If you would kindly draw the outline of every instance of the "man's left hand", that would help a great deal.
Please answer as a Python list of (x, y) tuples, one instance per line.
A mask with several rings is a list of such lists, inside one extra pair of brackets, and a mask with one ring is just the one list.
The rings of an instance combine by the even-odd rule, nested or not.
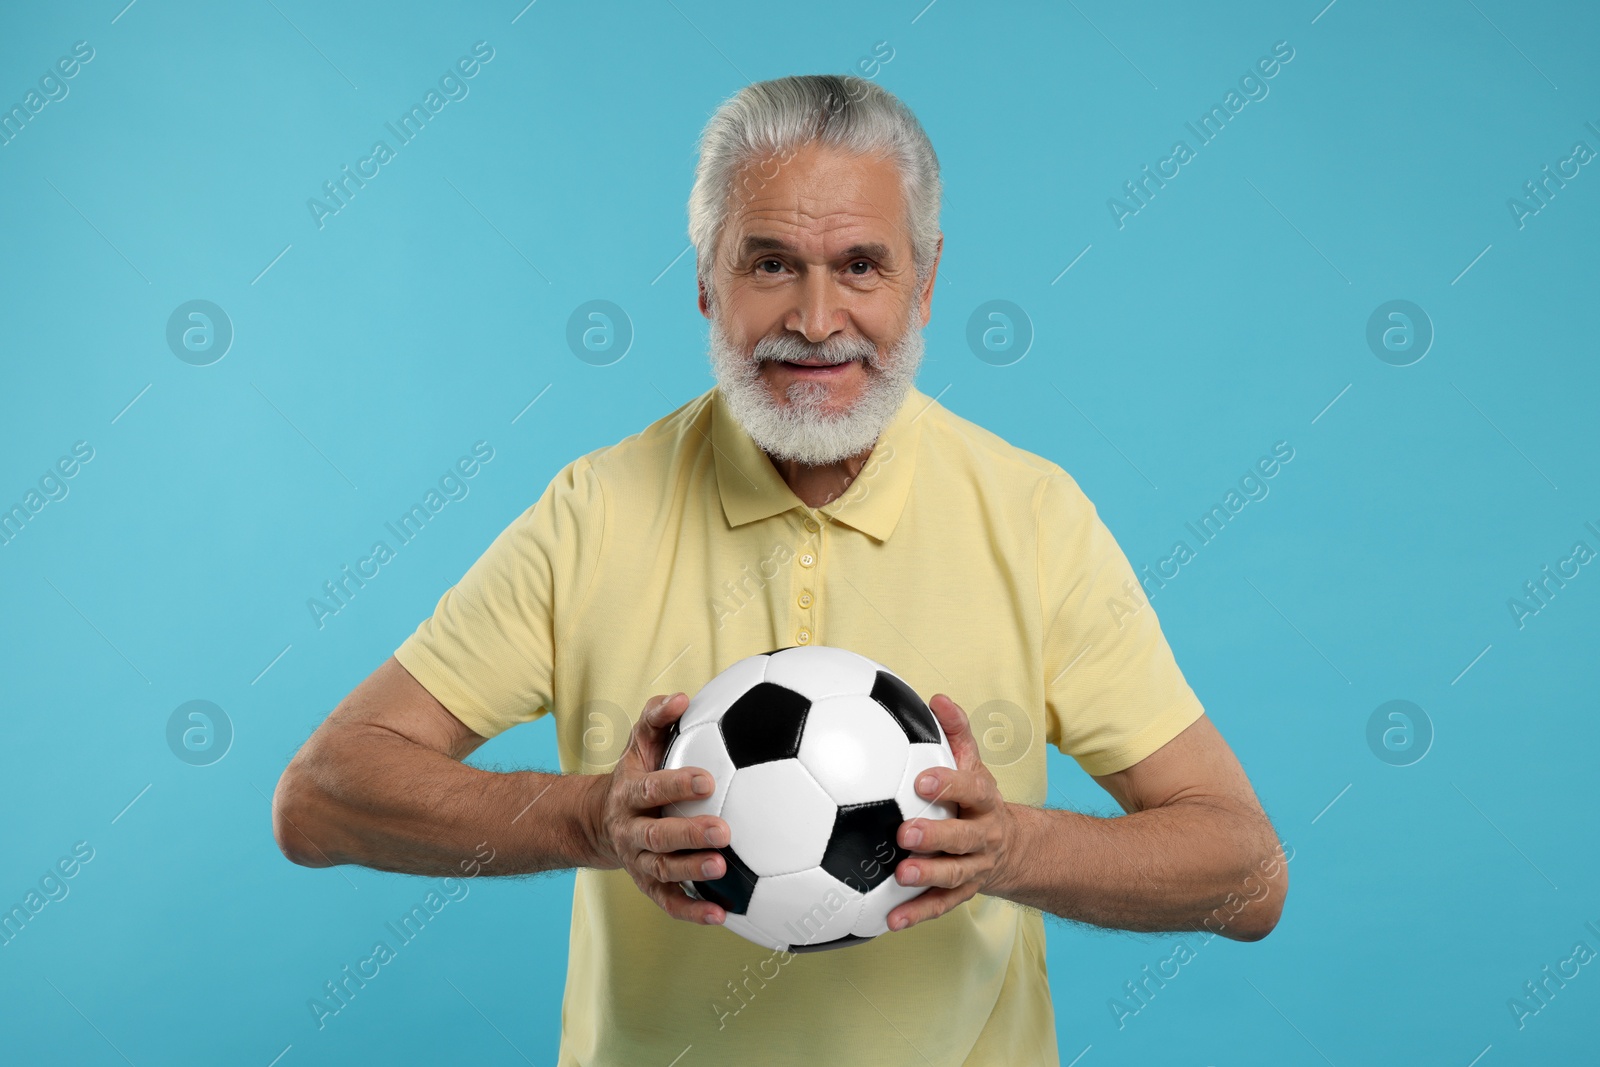
[(929, 705), (946, 734), (957, 768), (933, 767), (919, 775), (915, 788), (920, 797), (955, 804), (958, 816), (950, 819), (914, 818), (901, 823), (896, 842), (916, 853), (899, 863), (894, 874), (901, 885), (930, 887), (922, 895), (893, 909), (887, 919), (891, 930), (904, 929), (919, 922), (939, 916), (998, 882), (1017, 832), (1017, 820), (1001, 794), (995, 778), (982, 761), (966, 713), (945, 694), (935, 694)]

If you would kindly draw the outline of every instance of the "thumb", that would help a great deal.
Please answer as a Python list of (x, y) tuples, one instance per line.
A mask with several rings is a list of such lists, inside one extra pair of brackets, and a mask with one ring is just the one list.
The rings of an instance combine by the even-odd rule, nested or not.
[(967, 715), (964, 710), (947, 695), (940, 693), (934, 695), (929, 704), (947, 738), (958, 769), (970, 769), (981, 764), (981, 755)]

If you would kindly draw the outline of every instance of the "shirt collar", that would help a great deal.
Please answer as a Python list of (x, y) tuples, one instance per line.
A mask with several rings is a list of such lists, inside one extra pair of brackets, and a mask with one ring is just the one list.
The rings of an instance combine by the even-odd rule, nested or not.
[[(816, 509), (818, 513), (883, 541), (893, 532), (911, 489), (920, 434), (919, 418), (934, 401), (912, 386), (889, 425), (881, 433), (863, 469), (842, 496)], [(735, 527), (795, 509), (810, 510), (788, 486), (770, 460), (728, 409), (719, 388), (713, 388), (711, 434), (719, 494), (726, 518)]]

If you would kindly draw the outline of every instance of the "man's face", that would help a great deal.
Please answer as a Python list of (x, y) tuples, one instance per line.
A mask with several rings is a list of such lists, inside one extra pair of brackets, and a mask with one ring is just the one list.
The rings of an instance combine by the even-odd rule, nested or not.
[(851, 155), (812, 144), (802, 148), (780, 166), (753, 160), (739, 176), (712, 270), (714, 293), (701, 292), (701, 310), (712, 319), (712, 363), (733, 411), (761, 445), (776, 456), (812, 463), (833, 462), (867, 449), (900, 404), (922, 355), (920, 329), (928, 320), (933, 276), (917, 285), (898, 170), (890, 161)]

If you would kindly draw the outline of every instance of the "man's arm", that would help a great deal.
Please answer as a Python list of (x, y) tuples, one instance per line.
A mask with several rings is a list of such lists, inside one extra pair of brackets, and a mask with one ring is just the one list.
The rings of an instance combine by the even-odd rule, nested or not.
[[(684, 694), (651, 699), (631, 733), (627, 750), (610, 773), (592, 775), (485, 771), (461, 763), (486, 740), (470, 730), (391, 656), (340, 703), (291, 761), (278, 783), (272, 806), (274, 836), (287, 859), (310, 868), (350, 863), (401, 873), (459, 877), (476, 862), (486, 874), (514, 875), (569, 867), (626, 868), (643, 891), (677, 919), (720, 923), (721, 908), (686, 896), (677, 882), (724, 874), (721, 855), (704, 849), (727, 844), (729, 830), (721, 819), (660, 817), (661, 807), (711, 793), (710, 775), (699, 767), (657, 771), (668, 727), (688, 706)], [(477, 850), (486, 843), (492, 851), (486, 864)]]
[(1020, 831), (1018, 861), (997, 888), (1011, 900), (1093, 924), (1133, 930), (1178, 931), (1204, 927), (1234, 940), (1257, 940), (1271, 932), (1281, 913), (1288, 886), (1287, 864), (1275, 833), (1237, 759), (1208, 716), (1203, 715), (1166, 745), (1127, 769), (1095, 779), (1129, 814), (1113, 819), (1014, 805)]
[(901, 826), (900, 841), (906, 847), (954, 855), (909, 857), (896, 870), (901, 883), (937, 887), (892, 912), (890, 924), (903, 915), (915, 922), (938, 915), (980, 891), (1071, 919), (1100, 926), (1143, 931), (1207, 930), (1237, 940), (1258, 940), (1275, 928), (1288, 886), (1287, 860), (1240, 764), (1209, 718), (1202, 716), (1166, 745), (1127, 769), (1094, 779), (1121, 804), (1127, 815), (1109, 819), (1003, 801), (992, 775), (982, 764), (964, 712), (941, 694), (932, 703), (957, 757), (958, 770), (933, 769), (934, 785), (918, 793), (958, 803), (957, 820), (911, 820)]
[(460, 863), (485, 842), (494, 850), (494, 873), (512, 874), (597, 864), (581, 816), (598, 776), (571, 776), (530, 771), (498, 773), (470, 767), (460, 762), (484, 743), (391, 656), (343, 700), (300, 749), (279, 780), (273, 802), (273, 830), (284, 856), (308, 868), (353, 863), (388, 871), (425, 875), (460, 875)]

